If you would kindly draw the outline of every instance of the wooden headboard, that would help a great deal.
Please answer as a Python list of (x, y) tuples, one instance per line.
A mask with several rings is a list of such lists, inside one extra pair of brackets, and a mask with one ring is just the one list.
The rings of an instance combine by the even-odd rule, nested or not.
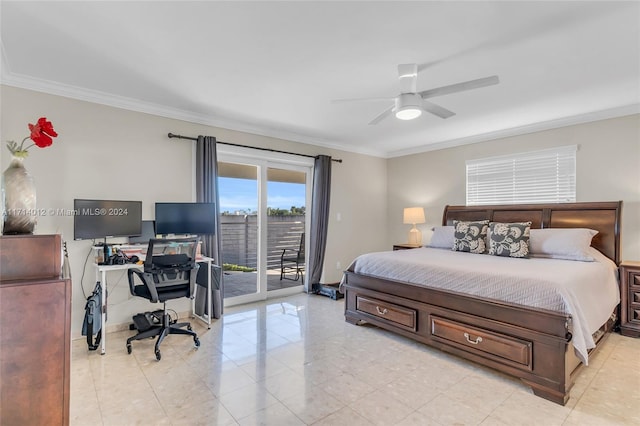
[(592, 241), (592, 246), (614, 261), (618, 266), (620, 262), (620, 228), (622, 201), (614, 202), (594, 202), (542, 204), (462, 206), (445, 206), (442, 225), (452, 225), (454, 220), (488, 220), (498, 222), (519, 222), (532, 221), (532, 228), (589, 228), (599, 231)]

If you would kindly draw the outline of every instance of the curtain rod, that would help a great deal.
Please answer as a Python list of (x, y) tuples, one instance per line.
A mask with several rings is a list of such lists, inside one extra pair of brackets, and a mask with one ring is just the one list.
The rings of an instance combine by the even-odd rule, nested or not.
[[(215, 140), (217, 144), (221, 144), (238, 147), (248, 148), (265, 151), (288, 154), (305, 157), (312, 158), (316, 158), (316, 156), (291, 152), (266, 148), (250, 146), (232, 143)], [(199, 139), (197, 138), (179, 135), (168, 133), (168, 137), (172, 138), (184, 139), (196, 141)], [(332, 161), (339, 163), (342, 163), (342, 159), (336, 159), (332, 158)]]

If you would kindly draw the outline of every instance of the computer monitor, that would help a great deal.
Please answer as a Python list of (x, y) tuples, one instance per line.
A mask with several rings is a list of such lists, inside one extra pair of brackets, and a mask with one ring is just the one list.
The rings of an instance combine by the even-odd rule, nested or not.
[(166, 235), (170, 234), (185, 235), (198, 235), (215, 234), (216, 212), (215, 203), (190, 203), (186, 202), (168, 203), (155, 203), (155, 216), (156, 230), (157, 234)]
[(74, 199), (74, 240), (94, 239), (114, 237), (124, 237), (141, 235), (142, 217), (142, 201), (102, 200)]
[(129, 236), (129, 244), (147, 244), (149, 240), (156, 237), (155, 224), (155, 220), (143, 220), (142, 225), (141, 236)]

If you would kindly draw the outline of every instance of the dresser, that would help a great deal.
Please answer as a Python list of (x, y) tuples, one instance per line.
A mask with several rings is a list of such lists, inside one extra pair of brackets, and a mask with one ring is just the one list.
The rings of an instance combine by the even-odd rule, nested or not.
[(621, 318), (620, 329), (622, 335), (634, 337), (640, 337), (640, 262), (625, 261), (620, 264), (620, 283), (621, 297), (620, 320)]
[(62, 252), (60, 235), (0, 236), (0, 378), (0, 425), (69, 425), (71, 326), (71, 281), (61, 277)]

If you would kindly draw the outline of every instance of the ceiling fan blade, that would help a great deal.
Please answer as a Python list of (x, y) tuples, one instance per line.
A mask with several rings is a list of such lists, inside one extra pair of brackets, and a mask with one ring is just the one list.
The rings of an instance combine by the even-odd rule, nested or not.
[(475, 89), (497, 84), (499, 83), (499, 79), (497, 75), (492, 76), (455, 84), (427, 90), (418, 93), (424, 99), (469, 90)]
[(376, 117), (370, 122), (369, 121), (369, 125), (375, 125), (387, 117), (391, 114), (395, 106), (396, 105), (392, 105)]
[(445, 108), (438, 105), (425, 100), (423, 100), (422, 105), (424, 110), (441, 118), (446, 119), (456, 114), (455, 113)]
[(370, 98), (353, 98), (335, 99), (331, 100), (331, 103), (335, 103), (333, 104), (340, 103), (356, 102), (371, 101), (390, 101), (396, 99), (393, 97), (372, 97)]
[(417, 64), (399, 64), (398, 67), (398, 74), (399, 76), (401, 93), (415, 93), (417, 89), (417, 78), (418, 68)]

